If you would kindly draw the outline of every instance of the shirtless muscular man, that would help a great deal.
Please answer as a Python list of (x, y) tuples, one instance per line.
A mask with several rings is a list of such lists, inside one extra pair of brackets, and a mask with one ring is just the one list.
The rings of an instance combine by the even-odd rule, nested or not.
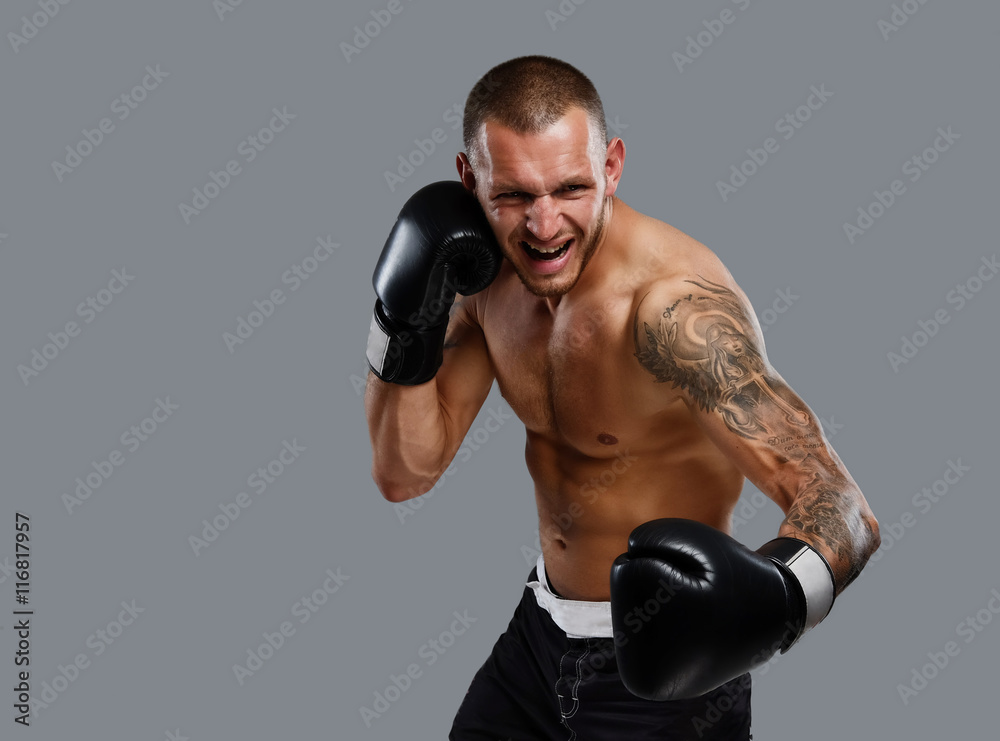
[[(749, 670), (789, 647), (830, 612), (835, 596), (854, 580), (880, 542), (877, 522), (857, 485), (826, 439), (815, 415), (768, 362), (759, 325), (747, 297), (713, 251), (673, 227), (633, 210), (616, 196), (626, 149), (620, 137), (608, 141), (602, 104), (591, 82), (573, 66), (547, 56), (511, 59), (488, 72), (471, 91), (464, 112), (464, 150), (456, 159), (460, 181), (423, 187), (403, 208), (378, 262), (373, 280), (378, 297), (368, 344), (370, 373), (365, 402), (373, 452), (373, 478), (386, 500), (401, 501), (429, 491), (451, 462), (494, 383), (526, 428), (526, 459), (541, 523), (572, 521), (566, 528), (540, 527), (541, 552), (512, 621), (475, 677), (455, 719), (450, 739), (747, 739), (750, 731)], [(786, 514), (775, 539), (754, 552), (730, 537), (731, 518), (746, 477)], [(586, 484), (614, 470), (614, 480), (596, 497)], [(729, 710), (709, 723), (702, 716), (713, 697)]]

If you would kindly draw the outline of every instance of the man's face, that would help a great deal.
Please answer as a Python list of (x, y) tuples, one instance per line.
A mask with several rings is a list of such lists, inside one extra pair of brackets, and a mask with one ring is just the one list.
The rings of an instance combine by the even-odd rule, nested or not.
[(539, 134), (521, 134), (491, 121), (485, 124), (479, 138), (481, 156), (476, 173), (477, 195), (495, 232), (503, 252), (528, 290), (539, 297), (560, 296), (571, 289), (600, 242), (605, 221), (605, 197), (608, 193), (605, 165), (606, 144), (591, 140), (591, 127), (586, 111), (575, 107), (554, 124)]
[(720, 345), (723, 350), (731, 356), (738, 358), (744, 354), (744, 345), (742, 339), (738, 336), (728, 333), (723, 335), (720, 341)]

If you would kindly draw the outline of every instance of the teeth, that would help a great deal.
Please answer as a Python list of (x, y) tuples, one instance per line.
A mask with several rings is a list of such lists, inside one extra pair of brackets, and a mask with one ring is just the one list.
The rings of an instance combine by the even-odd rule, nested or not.
[(568, 241), (562, 244), (549, 248), (542, 248), (525, 242), (528, 246), (537, 251), (543, 254), (551, 254), (557, 252), (565, 247), (568, 243)]

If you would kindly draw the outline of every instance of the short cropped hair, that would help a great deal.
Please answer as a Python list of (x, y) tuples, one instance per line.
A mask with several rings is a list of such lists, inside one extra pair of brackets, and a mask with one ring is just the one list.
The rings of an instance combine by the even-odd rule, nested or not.
[(597, 141), (591, 145), (607, 144), (607, 129), (603, 105), (594, 85), (582, 72), (566, 62), (547, 56), (534, 55), (515, 58), (495, 66), (480, 79), (471, 90), (465, 104), (463, 123), (463, 140), (467, 155), (474, 169), (479, 167), (479, 134), (486, 121), (493, 121), (522, 134), (537, 134), (557, 122), (573, 107), (583, 108), (596, 131)]

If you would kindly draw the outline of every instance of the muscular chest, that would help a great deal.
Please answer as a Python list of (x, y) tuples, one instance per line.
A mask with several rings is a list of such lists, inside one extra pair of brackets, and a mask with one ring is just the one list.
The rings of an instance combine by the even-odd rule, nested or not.
[(483, 327), (501, 393), (530, 431), (553, 438), (586, 452), (621, 443), (633, 435), (647, 413), (638, 384), (649, 383), (635, 359), (630, 321), (630, 303), (618, 296), (599, 301), (569, 303), (566, 297), (556, 311), (552, 313), (542, 301), (524, 301), (521, 295), (518, 300), (493, 301)]

